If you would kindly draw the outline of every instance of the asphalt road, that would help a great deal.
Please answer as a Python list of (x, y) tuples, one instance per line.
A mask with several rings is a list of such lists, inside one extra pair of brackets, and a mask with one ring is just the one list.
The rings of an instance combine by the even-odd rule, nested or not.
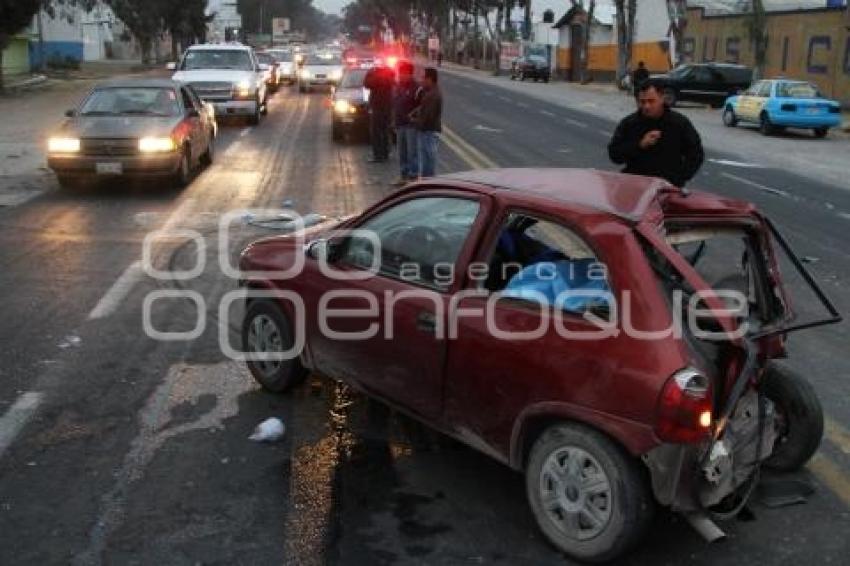
[[(280, 207), (286, 201), (301, 212), (342, 215), (356, 212), (390, 192), (395, 167), (367, 164), (365, 145), (331, 143), (329, 114), (321, 94), (301, 95), (286, 89), (274, 98), (268, 118), (257, 129), (234, 124), (222, 128), (216, 163), (181, 192), (142, 183), (114, 183), (68, 193), (46, 184), (46, 193), (19, 206), (0, 208), (0, 313), (0, 564), (511, 564), (561, 564), (564, 560), (541, 539), (525, 502), (522, 478), (485, 457), (318, 376), (288, 397), (261, 392), (240, 365), (226, 360), (218, 346), (218, 301), (236, 285), (218, 266), (219, 251), (231, 259), (246, 242), (271, 233), (236, 216), (222, 247), (217, 234), (222, 216), (237, 209)], [(661, 513), (648, 539), (624, 564), (841, 563), (848, 554), (850, 526), (848, 336), (847, 325), (801, 333), (792, 340), (793, 365), (808, 373), (833, 423), (819, 457), (801, 477), (817, 488), (806, 504), (776, 510), (754, 501), (748, 520), (725, 525), (731, 539), (710, 547), (675, 516)], [(481, 166), (575, 166), (611, 169), (604, 151), (613, 123), (456, 75), (444, 77), (446, 134), (441, 149), (441, 172)], [(756, 202), (778, 222), (842, 311), (850, 313), (848, 250), (843, 237), (850, 222), (850, 192), (772, 168), (744, 169), (711, 162), (694, 185)], [(139, 267), (145, 236), (156, 230), (194, 230), (204, 237), (206, 265), (199, 277), (177, 283), (152, 280)], [(200, 309), (187, 298), (160, 299), (151, 306), (151, 324), (160, 331), (190, 331), (202, 310), (211, 323), (197, 340), (165, 343), (147, 338), (142, 325), (144, 300), (152, 291), (196, 291), (207, 303)], [(199, 259), (196, 246), (180, 238), (152, 245), (153, 264), (160, 269), (190, 269)], [(256, 424), (270, 416), (280, 416), (288, 427), (284, 443), (263, 446), (246, 440)], [(740, 156), (712, 154), (711, 158), (733, 160)]]

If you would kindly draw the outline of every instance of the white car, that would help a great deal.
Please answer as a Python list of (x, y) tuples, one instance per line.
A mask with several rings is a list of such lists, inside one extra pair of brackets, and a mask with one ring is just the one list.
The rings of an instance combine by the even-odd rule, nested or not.
[(298, 76), (299, 92), (306, 92), (310, 90), (314, 87), (330, 87), (338, 85), (343, 76), (344, 68), (341, 56), (337, 54), (319, 52), (305, 54), (302, 62), (299, 67)]
[(176, 71), (172, 79), (190, 85), (202, 100), (213, 104), (217, 117), (236, 116), (247, 116), (253, 125), (259, 124), (261, 115), (267, 113), (267, 86), (265, 77), (268, 67), (259, 63), (252, 48), (238, 44), (193, 45), (185, 53), (179, 64), (169, 63), (168, 68)]
[(278, 60), (279, 68), (279, 74), (281, 82), (292, 85), (297, 81), (296, 70), (295, 55), (291, 49), (274, 48), (267, 51)]

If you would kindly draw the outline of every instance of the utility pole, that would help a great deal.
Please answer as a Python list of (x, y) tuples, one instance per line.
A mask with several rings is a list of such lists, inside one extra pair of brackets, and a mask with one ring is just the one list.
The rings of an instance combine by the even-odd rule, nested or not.
[(46, 54), (44, 38), (42, 9), (39, 9), (37, 13), (38, 38), (39, 58), (38, 70), (43, 73), (46, 68)]

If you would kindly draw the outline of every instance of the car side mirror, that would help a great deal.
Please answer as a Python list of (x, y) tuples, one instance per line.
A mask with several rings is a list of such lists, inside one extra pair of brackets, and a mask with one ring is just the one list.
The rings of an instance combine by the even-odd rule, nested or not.
[(332, 263), (335, 261), (339, 246), (339, 242), (333, 242), (327, 239), (322, 238), (310, 242), (306, 247), (306, 255), (312, 259), (319, 261), (323, 261), (328, 264)]
[(175, 62), (168, 62), (166, 66), (167, 69), (170, 70), (176, 70), (177, 68), (177, 63)]
[(76, 116), (78, 112), (74, 109), (69, 109), (64, 112), (65, 117), (72, 118)]

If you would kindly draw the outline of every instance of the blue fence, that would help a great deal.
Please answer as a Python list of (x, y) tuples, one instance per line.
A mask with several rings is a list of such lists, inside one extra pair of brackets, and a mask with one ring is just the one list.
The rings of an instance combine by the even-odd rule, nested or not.
[[(56, 61), (64, 63), (70, 60), (78, 62), (83, 61), (84, 55), (84, 46), (82, 41), (44, 41), (44, 57), (47, 62)], [(38, 41), (31, 41), (29, 46), (30, 62), (32, 68), (35, 69), (39, 68), (41, 64), (41, 56), (40, 45)]]

